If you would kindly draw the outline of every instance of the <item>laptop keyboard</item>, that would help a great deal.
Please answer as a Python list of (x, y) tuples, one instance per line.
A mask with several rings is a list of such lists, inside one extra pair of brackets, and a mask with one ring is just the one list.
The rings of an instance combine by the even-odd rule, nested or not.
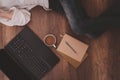
[(41, 57), (39, 57), (39, 58), (32, 54), (35, 54), (31, 51), (33, 51), (29, 44), (20, 36), (20, 35), (16, 37), (13, 41), (14, 42), (10, 42), (12, 43), (7, 47), (9, 47), (9, 51), (15, 51), (13, 52), (12, 52), (9, 54), (17, 58), (20, 63), (20, 64), (24, 65), (26, 69), (27, 69), (31, 72), (32, 72), (33, 75), (38, 78), (40, 78), (52, 67)]

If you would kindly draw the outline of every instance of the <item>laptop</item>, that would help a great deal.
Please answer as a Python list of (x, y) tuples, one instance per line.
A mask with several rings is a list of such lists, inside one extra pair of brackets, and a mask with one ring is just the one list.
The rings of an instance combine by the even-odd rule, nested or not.
[(49, 71), (59, 62), (59, 59), (43, 42), (30, 28), (26, 26), (21, 32), (6, 45), (5, 48), (0, 50), (0, 69), (7, 75), (10, 80), (39, 80)]

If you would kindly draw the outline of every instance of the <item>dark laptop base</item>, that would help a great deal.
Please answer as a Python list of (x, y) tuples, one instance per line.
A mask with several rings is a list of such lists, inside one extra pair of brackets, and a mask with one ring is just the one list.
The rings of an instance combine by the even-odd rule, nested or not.
[(39, 80), (49, 71), (59, 62), (59, 58), (45, 45), (41, 39), (37, 36), (36, 35), (29, 27), (25, 26), (25, 28), (13, 39), (5, 46), (5, 48), (0, 50), (0, 69), (8, 76), (10, 80)]
[(7, 53), (6, 55), (6, 51), (3, 49), (4, 50), (0, 50), (0, 69), (7, 75), (10, 80), (32, 80), (32, 78), (31, 78), (27, 75), (26, 74), (18, 65)]

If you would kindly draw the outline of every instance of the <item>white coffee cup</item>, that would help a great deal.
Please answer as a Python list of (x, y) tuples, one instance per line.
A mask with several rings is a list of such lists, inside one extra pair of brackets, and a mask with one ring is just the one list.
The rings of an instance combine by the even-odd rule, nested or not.
[(55, 46), (56, 42), (56, 38), (55, 35), (51, 34), (47, 34), (44, 38), (44, 42), (47, 46), (56, 48), (56, 44)]

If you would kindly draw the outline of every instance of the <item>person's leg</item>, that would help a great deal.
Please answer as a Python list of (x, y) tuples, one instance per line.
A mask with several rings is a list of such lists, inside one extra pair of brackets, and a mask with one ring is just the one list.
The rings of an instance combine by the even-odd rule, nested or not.
[[(67, 18), (71, 28), (73, 31), (75, 33), (79, 35), (84, 34), (89, 34), (90, 36), (95, 38), (98, 37), (104, 32), (108, 29), (108, 25), (113, 25), (113, 23), (116, 24), (120, 23), (117, 21), (119, 20), (115, 18), (117, 17), (107, 17), (112, 14), (110, 12), (106, 12), (106, 14), (104, 14), (97, 18), (93, 20), (90, 20), (87, 15), (84, 9), (79, 0), (59, 0), (61, 1), (57, 0), (50, 0), (50, 8), (51, 8), (55, 11), (57, 12), (62, 11), (60, 12), (65, 12), (65, 14)], [(105, 18), (105, 15), (109, 15), (107, 16)]]
[(93, 37), (98, 37), (102, 34), (107, 30), (113, 28), (120, 28), (120, 11), (119, 7), (120, 7), (119, 5), (114, 5), (108, 8), (108, 9), (95, 19), (93, 19), (95, 20), (87, 24), (89, 25), (85, 27), (89, 28), (88, 29), (87, 33)]
[(60, 2), (64, 10), (66, 16), (70, 25), (70, 26), (74, 33), (79, 34), (84, 34), (85, 32), (84, 33), (84, 28), (83, 28), (85, 23), (84, 22), (85, 19), (88, 18), (86, 14), (84, 9), (83, 8), (81, 4), (78, 0), (60, 0)]

